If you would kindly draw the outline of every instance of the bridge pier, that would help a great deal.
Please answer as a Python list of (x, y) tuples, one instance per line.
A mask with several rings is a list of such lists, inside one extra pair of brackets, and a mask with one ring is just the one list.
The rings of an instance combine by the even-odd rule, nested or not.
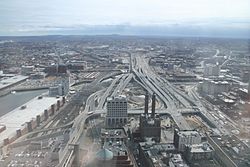
[(53, 116), (55, 113), (55, 104), (52, 104), (51, 107), (51, 112), (50, 116)]
[(27, 121), (27, 126), (28, 132), (31, 132), (33, 130), (32, 127), (32, 122), (30, 120), (28, 123)]
[(57, 100), (57, 112), (60, 108), (60, 100)]
[(37, 115), (36, 118), (37, 127), (39, 127), (41, 122), (41, 116), (39, 115)]
[(21, 129), (17, 129), (19, 130), (16, 130), (16, 134), (17, 138), (21, 137), (22, 133), (21, 134)]
[(48, 114), (48, 110), (46, 108), (44, 111), (44, 121), (46, 121), (48, 119), (49, 115)]

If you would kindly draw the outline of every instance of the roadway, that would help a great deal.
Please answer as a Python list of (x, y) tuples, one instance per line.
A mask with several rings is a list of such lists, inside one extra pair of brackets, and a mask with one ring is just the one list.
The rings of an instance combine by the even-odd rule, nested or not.
[[(157, 77), (155, 73), (151, 70), (148, 64), (148, 62), (144, 61), (147, 59), (141, 55), (134, 55), (133, 57), (134, 59), (133, 72), (137, 77), (140, 81), (147, 89), (148, 90), (152, 90), (148, 92), (152, 92), (156, 93), (157, 97), (163, 102), (166, 108), (167, 108), (165, 112), (166, 112), (170, 113), (173, 119), (181, 130), (191, 130), (190, 126), (182, 115), (182, 113), (178, 111), (180, 102), (181, 103), (188, 103), (183, 99), (179, 99), (181, 96), (173, 92), (170, 92), (169, 88), (174, 88), (169, 86), (170, 84), (167, 85), (161, 82), (163, 81)], [(178, 103), (177, 99), (178, 100), (180, 101)], [(178, 97), (175, 96), (178, 95)]]
[[(91, 106), (95, 105), (95, 100), (97, 96), (101, 96), (100, 101), (96, 109), (94, 110), (100, 110), (103, 112), (97, 113), (99, 112), (97, 112), (93, 113), (97, 115), (104, 112), (102, 111), (103, 110), (105, 102), (106, 102), (106, 98), (111, 95), (116, 95), (118, 92), (119, 94), (120, 89), (124, 89), (131, 79), (132, 77), (131, 75), (123, 74), (118, 76), (117, 76), (106, 90), (101, 90), (94, 93), (90, 95), (86, 101), (84, 111), (80, 112), (79, 116), (75, 118), (74, 123), (72, 127), (72, 132), (70, 136), (69, 142), (66, 145), (63, 151), (61, 160), (58, 165), (59, 167), (63, 166), (62, 167), (70, 166), (72, 162), (72, 159), (74, 159), (74, 151), (71, 146), (76, 144), (79, 143), (79, 140), (82, 135), (84, 136), (85, 134), (84, 130), (85, 124), (86, 119), (93, 115), (88, 115), (88, 112), (91, 111)], [(111, 94), (112, 90), (115, 90), (116, 94), (113, 93)], [(116, 84), (120, 88), (115, 88)]]
[[(115, 78), (107, 89), (99, 91), (90, 95), (86, 101), (85, 108), (75, 120), (72, 129), (72, 134), (70, 135), (70, 139), (65, 148), (63, 152), (63, 157), (60, 162), (58, 166), (62, 166), (64, 167), (68, 166), (74, 157), (73, 151), (71, 148), (71, 144), (77, 144), (81, 135), (84, 135), (84, 126), (86, 119), (91, 115), (87, 115), (89, 111), (94, 110), (94, 114), (100, 114), (105, 113), (105, 104), (107, 97), (111, 96), (115, 96), (121, 92), (126, 86), (132, 78), (136, 81), (142, 86), (151, 94), (156, 93), (158, 101), (162, 101), (166, 109), (161, 110), (157, 110), (156, 113), (163, 114), (170, 114), (177, 125), (181, 130), (192, 130), (182, 114), (185, 113), (193, 113), (194, 108), (199, 110), (194, 112), (200, 112), (210, 120), (211, 120), (211, 115), (207, 113), (205, 109), (200, 102), (200, 100), (197, 104), (197, 99), (194, 100), (184, 93), (177, 89), (165, 79), (161, 78), (155, 74), (148, 64), (148, 60), (142, 55), (135, 54), (130, 56), (134, 59), (132, 59), (132, 73), (128, 74), (121, 74)], [(138, 114), (143, 113), (143, 110), (129, 110), (128, 113), (131, 114)], [(98, 98), (99, 102), (97, 107), (90, 107), (95, 105), (96, 98)]]

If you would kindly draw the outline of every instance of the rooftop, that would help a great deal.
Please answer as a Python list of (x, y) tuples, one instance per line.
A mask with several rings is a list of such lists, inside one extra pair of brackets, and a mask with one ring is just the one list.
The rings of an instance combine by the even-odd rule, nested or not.
[(157, 143), (150, 141), (146, 141), (148, 142), (140, 142), (139, 144), (140, 146), (147, 158), (151, 159), (151, 160), (155, 167), (164, 167), (169, 166), (167, 161), (165, 161), (173, 155), (171, 154), (176, 152), (176, 150), (174, 145), (170, 143)]
[[(17, 130), (26, 126), (25, 122), (27, 122), (31, 120), (31, 119), (35, 119), (37, 115), (39, 115), (43, 113), (45, 109), (51, 108), (50, 107), (51, 105), (56, 103), (59, 99), (55, 97), (48, 97), (46, 96), (41, 99), (35, 98), (23, 105), (23, 107), (19, 107), (8, 113), (0, 117), (0, 124), (6, 126), (6, 130), (5, 130), (1, 133), (0, 134), (0, 139), (4, 139), (14, 135), (16, 134), (16, 130)], [(0, 141), (0, 145), (1, 143), (3, 141)]]
[(121, 129), (101, 129), (101, 137), (104, 138), (127, 138), (127, 135), (124, 129), (120, 128)]
[(173, 154), (173, 156), (170, 160), (170, 164), (171, 162), (174, 166), (179, 167), (188, 167), (188, 166), (183, 160), (180, 154)]
[(127, 154), (127, 148), (123, 142), (121, 141), (113, 141), (115, 142), (109, 141), (111, 142), (105, 142), (104, 144), (104, 148), (107, 149), (112, 152), (114, 156), (125, 155)]
[(209, 152), (214, 151), (214, 150), (211, 145), (207, 142), (203, 142), (205, 143), (197, 144), (189, 145), (189, 148), (191, 148), (190, 152), (196, 153), (205, 152)]
[(0, 82), (0, 89), (2, 89), (16, 83), (26, 79), (30, 77), (19, 75), (17, 75), (15, 76), (1, 79)]
[(107, 101), (126, 101), (127, 100), (125, 95), (121, 95), (113, 97), (109, 97), (108, 96)]
[(96, 157), (99, 161), (100, 160), (104, 161), (105, 159), (105, 161), (113, 159), (113, 153), (107, 149), (105, 148), (102, 149), (96, 153)]
[(196, 131), (180, 131), (178, 132), (179, 136), (183, 137), (190, 136), (196, 136), (194, 137), (200, 136), (200, 133)]

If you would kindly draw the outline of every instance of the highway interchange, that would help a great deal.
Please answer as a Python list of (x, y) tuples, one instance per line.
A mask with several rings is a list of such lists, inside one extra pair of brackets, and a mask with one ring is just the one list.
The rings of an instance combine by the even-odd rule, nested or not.
[[(71, 146), (79, 143), (79, 140), (84, 133), (84, 128), (86, 119), (91, 116), (87, 113), (92, 112), (97, 115), (105, 113), (105, 106), (106, 98), (110, 96), (115, 96), (121, 93), (128, 83), (133, 79), (137, 82), (152, 95), (154, 93), (156, 93), (158, 101), (159, 101), (165, 106), (155, 112), (162, 114), (170, 114), (177, 125), (181, 130), (192, 130), (182, 114), (189, 113), (195, 113), (199, 112), (205, 116), (215, 127), (209, 129), (212, 129), (213, 133), (218, 134), (224, 133), (225, 134), (229, 133), (213, 116), (211, 113), (207, 112), (200, 99), (194, 92), (193, 94), (193, 98), (187, 95), (176, 88), (165, 79), (159, 77), (151, 68), (148, 63), (148, 58), (144, 56), (137, 53), (133, 53), (129, 56), (131, 56), (132, 69), (130, 69), (131, 73), (120, 74), (115, 77), (112, 82), (106, 90), (104, 89), (98, 91), (90, 95), (86, 101), (84, 111), (81, 111), (80, 115), (75, 119), (72, 128), (72, 133), (70, 139), (65, 148), (62, 160), (58, 166), (62, 166), (64, 167), (69, 166), (73, 162), (74, 156), (74, 151)], [(131, 110), (127, 112), (130, 114), (138, 114), (144, 111)], [(99, 103), (96, 107), (96, 100)]]

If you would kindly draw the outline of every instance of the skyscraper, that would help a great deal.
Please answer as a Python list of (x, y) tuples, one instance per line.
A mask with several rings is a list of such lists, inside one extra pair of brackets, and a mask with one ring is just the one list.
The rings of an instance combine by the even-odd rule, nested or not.
[(107, 98), (107, 108), (106, 123), (106, 127), (120, 127), (125, 124), (127, 123), (128, 114), (127, 109), (127, 100), (125, 96), (120, 96), (122, 95), (115, 97), (111, 97)]

